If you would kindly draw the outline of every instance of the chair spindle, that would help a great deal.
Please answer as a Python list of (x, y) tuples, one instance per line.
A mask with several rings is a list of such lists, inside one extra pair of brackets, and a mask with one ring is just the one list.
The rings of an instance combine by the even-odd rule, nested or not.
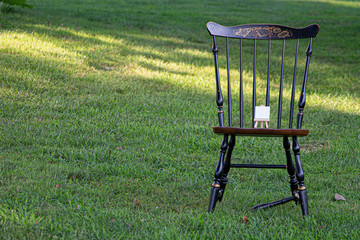
[(297, 61), (298, 55), (299, 39), (297, 39), (296, 48), (295, 58), (294, 67), (293, 78), (292, 87), (291, 98), (290, 109), (289, 124), (289, 128), (292, 129), (293, 118), (294, 106), (295, 89), (296, 79)]
[(215, 67), (216, 86), (216, 100), (218, 108), (218, 112), (219, 126), (224, 126), (224, 119), (223, 102), (223, 98), (221, 90), (219, 73), (218, 58), (218, 49), (215, 36), (213, 36), (213, 45), (212, 49), (214, 57)]
[(281, 68), (280, 84), (279, 93), (279, 98), (278, 115), (278, 123), (277, 128), (280, 129), (281, 127), (281, 123), (282, 105), (282, 100), (283, 84), (283, 80), (284, 62), (285, 44), (285, 38), (283, 41), (282, 51)]
[(254, 39), (254, 52), (253, 69), (253, 103), (252, 118), (252, 122), (253, 122), (252, 126), (254, 129), (255, 125), (255, 120), (254, 122), (255, 117), (255, 113), (256, 99), (256, 39)]
[(302, 86), (302, 88), (299, 100), (299, 110), (297, 122), (297, 129), (301, 129), (302, 122), (303, 118), (303, 110), (305, 106), (306, 98), (306, 94), (305, 96), (306, 90), (307, 79), (309, 67), (311, 54), (312, 54), (312, 38), (310, 38), (306, 53), (307, 57), (306, 58), (306, 62), (305, 66), (304, 75)]
[(243, 128), (243, 73), (242, 56), (242, 39), (240, 39), (240, 128)]
[(229, 60), (230, 62), (229, 55), (229, 48), (228, 37), (226, 37), (226, 49), (227, 67), (227, 74), (228, 96), (228, 115), (229, 127), (232, 127), (232, 115), (231, 98), (231, 90), (230, 73), (230, 65)]
[(268, 42), (268, 64), (267, 81), (266, 98), (266, 106), (269, 106), (270, 90), (270, 66), (271, 50), (271, 39), (269, 39)]

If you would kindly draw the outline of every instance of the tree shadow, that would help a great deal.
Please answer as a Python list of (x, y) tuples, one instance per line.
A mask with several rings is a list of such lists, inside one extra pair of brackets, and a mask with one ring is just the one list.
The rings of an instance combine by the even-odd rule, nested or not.
[[(164, 83), (161, 77), (141, 76), (121, 76), (112, 74), (113, 70), (125, 69), (134, 62), (141, 69), (146, 69), (150, 75), (159, 72), (163, 74), (178, 75), (185, 78), (196, 77), (194, 72), (179, 69), (175, 69), (164, 63), (210, 68), (213, 66), (211, 50), (211, 38), (207, 35), (204, 25), (206, 21), (213, 20), (225, 25), (231, 25), (235, 22), (267, 22), (284, 23), (288, 25), (306, 25), (310, 22), (317, 22), (321, 25), (321, 31), (315, 42), (319, 51), (315, 51), (311, 67), (311, 75), (320, 76), (325, 69), (332, 69), (336, 73), (341, 72), (343, 62), (339, 67), (332, 57), (328, 58), (324, 53), (330, 52), (329, 48), (336, 53), (335, 59), (340, 59), (342, 51), (349, 52), (351, 47), (335, 46), (331, 43), (338, 35), (337, 31), (342, 31), (346, 35), (351, 35), (353, 28), (357, 26), (352, 17), (355, 10), (350, 7), (321, 2), (305, 2), (279, 1), (263, 2), (259, 1), (254, 3), (265, 13), (252, 16), (247, 13), (242, 16), (237, 13), (238, 9), (251, 7), (244, 2), (234, 6), (226, 6), (219, 12), (214, 11), (220, 6), (212, 2), (206, 7), (213, 15), (195, 12), (194, 7), (205, 3), (196, 2), (192, 4), (188, 3), (181, 4), (173, 2), (163, 5), (159, 3), (147, 4), (133, 8), (137, 3), (116, 3), (114, 8), (101, 3), (96, 9), (90, 5), (85, 7), (82, 3), (73, 3), (72, 8), (64, 4), (48, 3), (50, 8), (41, 5), (35, 6), (34, 10), (22, 10), (20, 14), (27, 13), (22, 23), (25, 27), (18, 28), (10, 24), (9, 31), (27, 34), (35, 33), (39, 36), (45, 36), (47, 41), (51, 42), (58, 47), (86, 57), (83, 72), (102, 73), (107, 76), (118, 79), (119, 83), (107, 82), (102, 79), (95, 79), (87, 74), (82, 77), (80, 72), (74, 74), (66, 69), (76, 66), (71, 63), (60, 63), (55, 60), (39, 59), (35, 57), (5, 55), (4, 60), (4, 66), (12, 71), (6, 72), (7, 76), (2, 76), (2, 87), (17, 90), (30, 91), (37, 94), (50, 89), (59, 88), (53, 93), (67, 96), (76, 93), (78, 89), (87, 88), (89, 81), (95, 83), (103, 89), (114, 89), (119, 93), (129, 92), (133, 91), (146, 94), (162, 91), (179, 92), (179, 86), (168, 82)], [(309, 81), (309, 92), (327, 93), (336, 87), (336, 83), (320, 78), (319, 82)], [(39, 86), (35, 82), (16, 77), (13, 72), (19, 71), (21, 75), (35, 70), (30, 67), (37, 65), (36, 73), (43, 79), (49, 79), (50, 84)], [(208, 89), (193, 87), (189, 87), (189, 92), (202, 92), (203, 99), (213, 98)], [(351, 86), (350, 90), (354, 96), (358, 94), (359, 86), (347, 81), (346, 86)], [(343, 18), (339, 24), (334, 15), (348, 13), (349, 17)], [(325, 9), (324, 13), (315, 18), (312, 13), (318, 9)], [(356, 71), (350, 71), (345, 74), (356, 80)], [(76, 84), (71, 88), (65, 84), (68, 78)], [(132, 13), (141, 11), (149, 14), (132, 16)], [(245, 71), (251, 72), (253, 67), (249, 64), (245, 66)], [(184, 18), (183, 13), (188, 13), (187, 23), (181, 22)], [(348, 91), (343, 85), (341, 94), (345, 96)], [(226, 20), (220, 13), (229, 11)], [(105, 49), (103, 53), (92, 56), (94, 51), (101, 51)], [(27, 65), (28, 62), (28, 68), (20, 70), (16, 67)], [(300, 9), (289, 13), (288, 9), (295, 9), (301, 5)], [(356, 43), (357, 35), (349, 38)], [(337, 26), (336, 31), (330, 30), (333, 25)], [(144, 86), (138, 90), (132, 86)], [(98, 92), (94, 86), (90, 92)], [(353, 59), (345, 64), (353, 64)], [(301, 9), (308, 9), (304, 14)], [(75, 44), (78, 49), (71, 49)], [(349, 23), (356, 25), (348, 27)], [(307, 18), (298, 18), (302, 15)], [(276, 10), (278, 14), (272, 15)], [(58, 80), (64, 81), (62, 85)], [(329, 27), (328, 22), (333, 23)], [(192, 25), (190, 29), (188, 23)]]
[[(253, 22), (273, 22), (287, 25), (304, 26), (317, 21), (322, 28), (315, 42), (315, 50), (310, 69), (310, 79), (315, 76), (319, 81), (309, 81), (309, 100), (313, 97), (326, 99), (316, 105), (311, 105), (311, 99), (305, 110), (305, 127), (310, 129), (310, 136), (301, 142), (311, 150), (305, 154), (305, 163), (314, 166), (307, 157), (315, 157), (310, 146), (316, 141), (322, 142), (326, 147), (317, 150), (321, 155), (317, 160), (319, 166), (328, 160), (326, 155), (330, 155), (334, 166), (341, 168), (342, 164), (334, 164), (337, 158), (346, 158), (345, 162), (355, 168), (357, 163), (353, 153), (348, 147), (350, 141), (356, 148), (359, 144), (358, 133), (354, 126), (359, 123), (359, 113), (336, 109), (337, 100), (346, 98), (350, 86), (355, 104), (359, 104), (359, 84), (348, 82), (341, 87), (342, 91), (334, 91), (337, 84), (330, 79), (320, 79), (324, 72), (333, 69), (334, 74), (340, 73), (358, 81), (357, 65), (351, 60), (346, 72), (342, 72), (343, 65), (336, 65), (344, 53), (352, 52), (352, 47), (337, 46), (331, 43), (338, 35), (326, 21), (328, 14), (320, 15), (318, 9), (324, 9), (334, 14), (354, 12), (350, 7), (334, 6), (329, 3), (317, 2), (267, 1), (239, 2), (231, 6), (214, 1), (209, 3), (200, 14), (190, 3), (163, 6), (161, 1), (137, 8), (132, 8), (138, 2), (109, 14), (111, 6), (105, 11), (102, 5), (76, 9), (76, 3), (69, 1), (60, 5), (45, 3), (38, 12), (36, 7), (30, 11), (22, 10), (26, 16), (18, 26), (13, 22), (19, 18), (5, 20), (12, 25), (6, 32), (8, 38), (12, 33), (39, 36), (68, 54), (69, 63), (59, 62), (56, 57), (42, 58), (38, 55), (14, 49), (0, 49), (2, 67), (8, 69), (0, 75), (2, 92), (1, 127), (1, 150), (10, 154), (14, 152), (41, 151), (46, 160), (64, 164), (75, 164), (78, 168), (93, 166), (91, 174), (85, 177), (91, 180), (119, 176), (128, 179), (148, 177), (156, 179), (151, 186), (159, 190), (159, 195), (171, 196), (172, 192), (168, 189), (162, 190), (155, 184), (163, 184), (172, 189), (176, 189), (171, 184), (174, 178), (180, 182), (193, 172), (201, 176), (184, 187), (189, 193), (194, 185), (198, 190), (205, 181), (211, 181), (212, 173), (221, 139), (211, 133), (211, 126), (217, 124), (217, 109), (215, 101), (215, 84), (209, 85), (214, 82), (213, 61), (211, 50), (211, 37), (206, 33), (205, 24), (208, 20), (216, 21), (224, 25)], [(266, 148), (259, 146), (253, 148), (261, 156), (280, 145), (265, 142)], [(244, 140), (238, 144), (242, 151), (258, 143)], [(345, 35), (353, 34), (350, 28), (335, 25)], [(105, 166), (103, 174), (97, 174), (94, 166)], [(257, 8), (262, 14), (253, 15), (253, 10), (248, 12), (239, 10)], [(299, 10), (293, 11), (280, 6), (286, 3)], [(350, 17), (342, 20), (345, 26), (354, 22)], [(68, 177), (73, 170), (67, 168), (61, 172)], [(150, 7), (149, 14), (131, 14), (137, 11), (147, 11)], [(134, 184), (131, 189), (141, 194), (141, 189)], [(250, 63), (244, 70), (251, 74), (252, 69)], [(251, 99), (251, 91), (246, 91), (246, 98)], [(330, 101), (333, 90), (338, 96)], [(198, 1), (196, 6), (205, 5), (205, 1)], [(334, 57), (328, 57), (328, 52), (336, 52)], [(356, 44), (359, 35), (351, 37)], [(42, 83), (35, 79), (49, 80)], [(191, 201), (190, 208), (197, 205)], [(332, 25), (337, 24), (332, 16)], [(357, 21), (351, 28), (359, 26)]]

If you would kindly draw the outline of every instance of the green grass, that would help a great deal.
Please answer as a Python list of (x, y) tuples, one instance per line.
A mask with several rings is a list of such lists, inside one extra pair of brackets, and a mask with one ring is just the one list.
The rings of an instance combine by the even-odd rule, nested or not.
[[(13, 13), (0, 16), (0, 239), (70, 239), (220, 239), (277, 239), (356, 239), (360, 237), (360, 168), (360, 134), (359, 19), (360, 3), (355, 1), (207, 1), (201, 0), (169, 1), (94, 1), (30, 1), (33, 9), (16, 8)], [(213, 60), (211, 52), (211, 39), (205, 28), (206, 21), (214, 21), (224, 25), (261, 22), (274, 23), (300, 27), (313, 23), (320, 24), (320, 32), (314, 41), (314, 51), (311, 63), (304, 126), (310, 130), (310, 136), (301, 139), (303, 168), (305, 172), (311, 216), (304, 220), (299, 206), (289, 204), (266, 211), (243, 212), (248, 208), (261, 202), (289, 196), (288, 178), (283, 171), (232, 170), (223, 203), (218, 204), (214, 214), (206, 213), (221, 137), (213, 134), (211, 126), (217, 125)], [(238, 139), (236, 157), (240, 157), (242, 150), (252, 150), (245, 157), (251, 161), (257, 153), (261, 161), (272, 163), (284, 162), (285, 158), (279, 138), (265, 143), (251, 138)], [(345, 197), (347, 202), (334, 201), (335, 192)], [(251, 75), (251, 69), (249, 64), (244, 71)], [(269, 152), (272, 148), (270, 160), (264, 158)], [(245, 224), (242, 216), (247, 216), (249, 221)], [(245, 92), (251, 95), (250, 85)]]

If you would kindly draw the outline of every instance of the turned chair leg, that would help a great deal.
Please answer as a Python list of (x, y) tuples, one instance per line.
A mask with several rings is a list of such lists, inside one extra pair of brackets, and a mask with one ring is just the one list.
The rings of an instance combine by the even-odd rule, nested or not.
[(300, 200), (302, 211), (304, 216), (308, 216), (309, 214), (307, 196), (306, 188), (304, 183), (304, 179), (305, 179), (303, 170), (301, 165), (300, 156), (300, 148), (297, 140), (297, 136), (293, 137), (293, 151), (295, 156), (296, 172), (296, 176), (298, 183), (298, 192)]
[(216, 204), (219, 199), (219, 193), (221, 189), (221, 184), (223, 176), (224, 168), (224, 159), (225, 155), (228, 145), (228, 135), (224, 135), (223, 142), (222, 140), (220, 151), (220, 155), (218, 163), (216, 167), (215, 174), (214, 182), (212, 185), (212, 187), (208, 212), (212, 212), (215, 208)]
[(230, 168), (231, 160), (232, 153), (235, 145), (235, 135), (232, 135), (230, 138), (226, 155), (224, 163), (224, 168), (222, 177), (220, 185), (221, 185), (221, 187), (219, 193), (219, 201), (221, 202), (224, 195), (225, 190), (227, 182), (227, 176), (229, 172)]
[(215, 208), (217, 200), (218, 200), (218, 196), (220, 188), (221, 187), (214, 186), (214, 183), (213, 186), (211, 190), (210, 200), (208, 212), (213, 212)]
[(295, 167), (292, 159), (290, 147), (290, 143), (288, 137), (284, 137), (283, 140), (283, 148), (284, 146), (287, 162), (286, 166), (289, 176), (290, 180), (289, 181), (292, 195), (297, 197), (298, 198), (297, 192), (296, 191), (298, 190), (298, 186), (295, 174)]

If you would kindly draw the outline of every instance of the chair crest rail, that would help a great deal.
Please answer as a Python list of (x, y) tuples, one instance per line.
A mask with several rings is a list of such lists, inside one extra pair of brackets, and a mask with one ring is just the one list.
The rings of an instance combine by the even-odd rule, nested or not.
[(254, 39), (291, 39), (312, 38), (316, 37), (319, 30), (319, 26), (317, 24), (313, 24), (303, 28), (294, 28), (286, 26), (280, 25), (270, 24), (251, 24), (228, 27), (212, 22), (207, 22), (207, 28), (210, 34), (214, 36), (227, 37), (233, 38)]

